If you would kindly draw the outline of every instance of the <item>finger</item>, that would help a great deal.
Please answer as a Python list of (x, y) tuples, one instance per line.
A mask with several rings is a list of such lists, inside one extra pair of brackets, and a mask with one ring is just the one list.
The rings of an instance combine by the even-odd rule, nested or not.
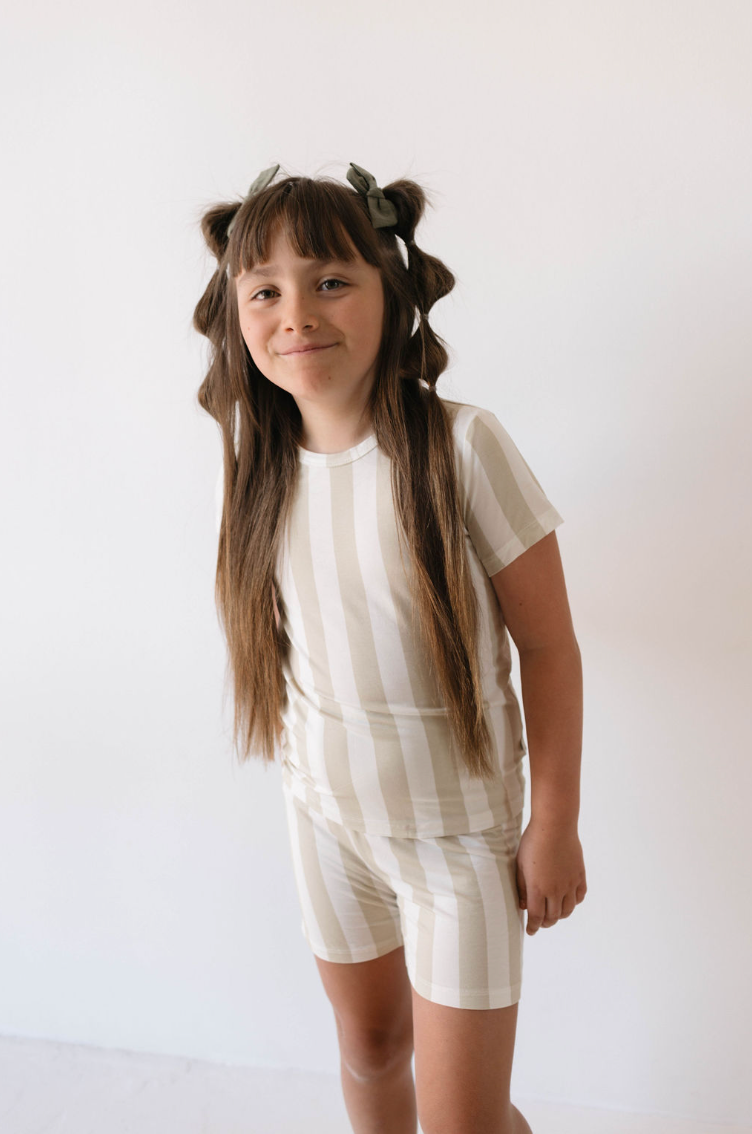
[(520, 871), (518, 869), (516, 880), (519, 902), (520, 908), (525, 909), (527, 905), (527, 893), (524, 879)]
[(561, 899), (556, 899), (552, 897), (546, 897), (546, 911), (543, 923), (543, 927), (550, 927), (556, 924), (561, 915)]
[(529, 935), (533, 935), (541, 926), (545, 918), (546, 910), (544, 896), (533, 894), (529, 899), (529, 906), (526, 931)]
[(570, 891), (565, 896), (562, 902), (561, 912), (560, 916), (563, 918), (570, 916), (577, 903), (576, 895), (576, 891)]

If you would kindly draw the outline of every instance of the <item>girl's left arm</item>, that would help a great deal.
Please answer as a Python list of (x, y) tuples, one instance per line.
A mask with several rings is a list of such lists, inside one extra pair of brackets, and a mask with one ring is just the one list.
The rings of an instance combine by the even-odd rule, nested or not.
[(531, 777), (531, 818), (548, 827), (577, 826), (580, 798), (579, 788), (582, 741), (583, 708), (581, 659), (572, 621), (556, 534), (552, 531), (491, 578), (501, 607), (503, 618), (519, 652), (522, 692), (528, 743)]
[(580, 779), (583, 721), (583, 689), (581, 656), (573, 627), (556, 533), (550, 532), (491, 578), (508, 629), (518, 649), (531, 778), (531, 819), (519, 845), (517, 868), (521, 905), (528, 908), (528, 933), (554, 924), (559, 917), (567, 917), (586, 894), (585, 869), (577, 829), (580, 801)]

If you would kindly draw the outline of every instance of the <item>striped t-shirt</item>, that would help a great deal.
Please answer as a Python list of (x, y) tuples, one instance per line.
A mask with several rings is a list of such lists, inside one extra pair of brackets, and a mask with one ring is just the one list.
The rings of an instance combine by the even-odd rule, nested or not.
[[(490, 577), (563, 522), (506, 430), (490, 410), (444, 399), (453, 421), (456, 466), (471, 576), (479, 599), (479, 647), (486, 718), (492, 741), (493, 780), (472, 779), (459, 755), (435, 678), (430, 674), (422, 643), (412, 628), (412, 600), (392, 497), (389, 458), (378, 448), (375, 434), (341, 453), (319, 453), (299, 448), (298, 483), (286, 532), (278, 553), (275, 585), (284, 602), (282, 614), (291, 645), (284, 671), (287, 690), (281, 758), (284, 783), (309, 807), (347, 827), (377, 835), (421, 837), (467, 833), (495, 826), (520, 814), (524, 804), (525, 778), (521, 762), (526, 752), (519, 703), (510, 679), (511, 659), (507, 631)], [(223, 475), (220, 470), (216, 500), (221, 508)]]

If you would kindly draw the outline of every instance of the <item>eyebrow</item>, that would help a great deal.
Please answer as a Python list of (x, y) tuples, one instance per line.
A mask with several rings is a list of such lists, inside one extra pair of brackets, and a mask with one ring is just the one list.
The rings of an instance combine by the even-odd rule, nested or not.
[[(280, 269), (275, 265), (266, 265), (264, 266), (247, 270), (241, 274), (237, 281), (239, 285), (254, 277), (263, 278), (267, 278), (278, 273)], [(329, 265), (336, 264), (344, 265), (351, 267), (350, 263), (343, 260), (335, 259), (326, 259), (322, 260), (315, 260), (311, 265), (311, 269), (320, 269)]]

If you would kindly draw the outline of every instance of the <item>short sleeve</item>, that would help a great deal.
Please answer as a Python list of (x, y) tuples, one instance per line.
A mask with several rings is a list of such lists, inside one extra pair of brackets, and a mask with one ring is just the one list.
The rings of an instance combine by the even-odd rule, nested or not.
[(494, 575), (562, 523), (563, 518), (548, 499), (542, 487), (508, 433), (491, 411), (478, 407), (466, 406), (455, 424), (459, 443), (458, 482), (465, 525), (483, 568), (489, 576)]

